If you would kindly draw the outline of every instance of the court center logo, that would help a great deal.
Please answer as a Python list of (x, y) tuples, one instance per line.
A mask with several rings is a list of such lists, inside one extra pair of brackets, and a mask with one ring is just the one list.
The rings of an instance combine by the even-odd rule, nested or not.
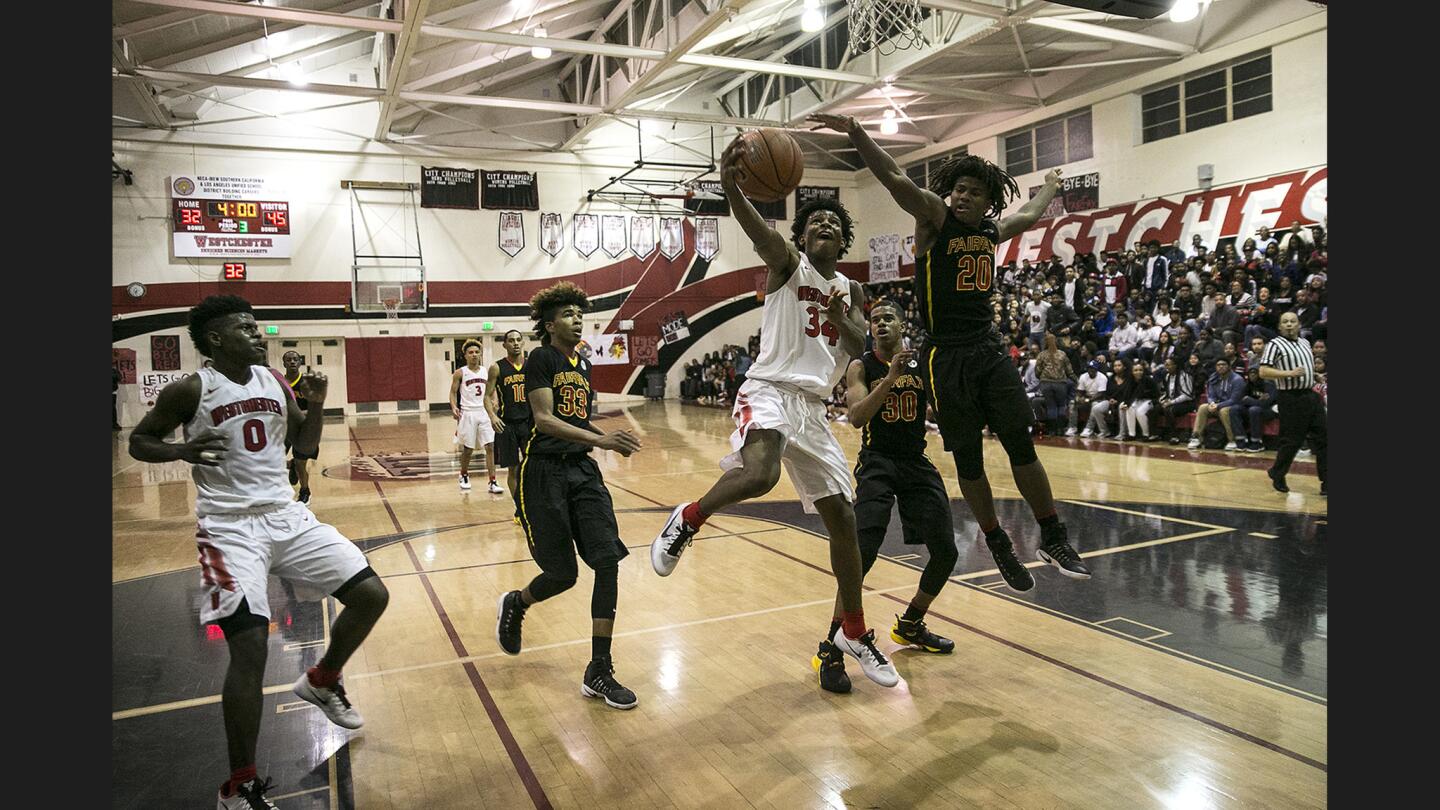
[(183, 197), (187, 197), (196, 191), (196, 184), (191, 178), (185, 177), (177, 177), (173, 183), (173, 189), (176, 194)]

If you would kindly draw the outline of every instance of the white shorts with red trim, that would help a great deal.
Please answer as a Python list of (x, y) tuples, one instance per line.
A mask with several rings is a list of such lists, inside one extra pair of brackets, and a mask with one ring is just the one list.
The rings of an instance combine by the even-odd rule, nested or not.
[(801, 500), (804, 511), (813, 514), (817, 513), (813, 503), (828, 496), (839, 494), (854, 503), (853, 480), (848, 462), (826, 419), (826, 409), (821, 399), (792, 386), (750, 378), (738, 390), (732, 415), (738, 428), (729, 437), (733, 452), (721, 459), (720, 466), (725, 470), (743, 467), (741, 450), (749, 429), (769, 429), (779, 431), (786, 439), (782, 460), (788, 475)]
[(209, 623), (233, 614), (247, 596), (250, 613), (266, 617), (271, 616), (268, 598), (268, 575), (273, 574), (294, 583), (301, 598), (317, 599), (334, 592), (368, 565), (365, 555), (335, 528), (318, 520), (305, 503), (293, 502), (269, 511), (238, 514), (211, 514), (198, 519), (196, 538), (202, 577), (201, 624)]
[(457, 437), (460, 443), (473, 450), (482, 448), (486, 445), (493, 442), (495, 435), (492, 423), (487, 412), (482, 410), (462, 410), (457, 429)]

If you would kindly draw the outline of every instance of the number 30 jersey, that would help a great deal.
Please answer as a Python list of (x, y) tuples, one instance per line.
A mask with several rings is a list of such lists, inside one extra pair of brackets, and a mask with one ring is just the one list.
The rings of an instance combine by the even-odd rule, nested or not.
[(285, 463), (285, 445), (288, 401), (292, 394), (274, 371), (264, 366), (250, 366), (250, 380), (241, 386), (212, 368), (202, 367), (197, 373), (201, 381), (200, 401), (193, 417), (182, 427), (186, 442), (218, 434), (227, 440), (226, 450), (218, 466), (193, 465), (192, 476), (197, 489), (196, 512), (198, 517), (216, 514), (261, 511), (289, 504), (293, 499), (293, 492), (288, 484)]
[[(902, 369), (889, 391), (883, 404), (862, 429), (862, 450), (889, 456), (904, 457), (923, 455), (926, 449), (926, 395), (917, 360), (911, 359), (907, 368)], [(861, 358), (867, 388), (873, 391), (876, 385), (889, 374), (889, 362), (880, 360), (873, 351), (866, 351)]]
[(918, 259), (914, 284), (914, 292), (925, 328), (933, 343), (943, 346), (955, 346), (980, 340), (992, 330), (993, 318), (990, 301), (995, 285), (994, 257), (999, 238), (998, 226), (994, 220), (984, 219), (976, 229), (961, 223), (947, 206), (945, 222), (933, 246)]
[(762, 309), (761, 348), (756, 361), (747, 372), (747, 378), (791, 385), (819, 398), (829, 397), (849, 358), (840, 344), (838, 327), (828, 322), (825, 315), (832, 289), (845, 291), (849, 306), (864, 305), (850, 297), (850, 281), (839, 271), (831, 280), (822, 276), (802, 251), (797, 267), (781, 290), (766, 295)]

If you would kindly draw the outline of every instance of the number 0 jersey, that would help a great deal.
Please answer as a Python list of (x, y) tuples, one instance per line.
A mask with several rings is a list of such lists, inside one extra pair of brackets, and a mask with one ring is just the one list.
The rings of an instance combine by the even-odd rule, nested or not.
[[(525, 387), (527, 394), (541, 388), (551, 389), (553, 398), (552, 413), (557, 419), (584, 430), (589, 430), (590, 416), (594, 400), (590, 379), (591, 363), (577, 353), (572, 359), (550, 344), (546, 344), (531, 352), (524, 365)], [(549, 455), (590, 452), (590, 446), (566, 440), (539, 431), (538, 427), (533, 427), (525, 451), (526, 455)]]
[[(881, 407), (862, 428), (862, 452), (874, 452), (889, 456), (908, 456), (923, 455), (926, 448), (925, 410), (926, 396), (917, 361), (912, 359), (909, 368), (903, 369), (891, 387)], [(889, 372), (889, 364), (877, 358), (873, 351), (867, 351), (861, 356), (866, 384), (872, 390)]]
[(199, 517), (216, 514), (261, 511), (289, 504), (294, 496), (288, 484), (285, 463), (285, 444), (289, 400), (292, 394), (274, 371), (264, 366), (250, 366), (250, 380), (241, 386), (212, 368), (202, 367), (197, 373), (201, 381), (201, 396), (194, 415), (183, 427), (183, 437), (188, 442), (202, 437), (218, 435), (227, 439), (227, 448), (219, 466), (192, 466), (192, 476), (197, 489), (196, 512)]
[(757, 359), (747, 373), (747, 380), (760, 380), (788, 384), (820, 398), (829, 397), (849, 358), (841, 346), (839, 328), (826, 320), (825, 313), (833, 289), (847, 292), (847, 303), (853, 306), (862, 304), (849, 298), (850, 281), (837, 271), (833, 279), (826, 279), (810, 262), (805, 254), (801, 252), (798, 265), (781, 290), (766, 295), (762, 310), (761, 347)]
[(994, 220), (984, 219), (976, 229), (961, 223), (947, 206), (945, 223), (931, 248), (918, 260), (914, 284), (914, 292), (924, 326), (933, 343), (943, 346), (961, 345), (981, 339), (991, 331), (994, 322), (990, 302), (995, 285), (994, 262), (996, 246), (999, 241), (998, 226)]

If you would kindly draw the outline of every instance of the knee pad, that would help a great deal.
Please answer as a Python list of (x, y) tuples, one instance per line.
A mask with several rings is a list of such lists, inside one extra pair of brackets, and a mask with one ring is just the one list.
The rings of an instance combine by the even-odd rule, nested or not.
[(615, 616), (618, 599), (618, 564), (613, 562), (595, 569), (595, 580), (592, 593), (591, 610), (592, 619), (613, 620)]
[(1012, 467), (1022, 466), (1035, 462), (1038, 457), (1034, 448), (1033, 440), (1026, 428), (1005, 429), (998, 437), (1009, 458)]
[(956, 465), (957, 475), (961, 478), (967, 480), (975, 480), (984, 476), (983, 451), (977, 433), (973, 441), (967, 439), (952, 452)]

